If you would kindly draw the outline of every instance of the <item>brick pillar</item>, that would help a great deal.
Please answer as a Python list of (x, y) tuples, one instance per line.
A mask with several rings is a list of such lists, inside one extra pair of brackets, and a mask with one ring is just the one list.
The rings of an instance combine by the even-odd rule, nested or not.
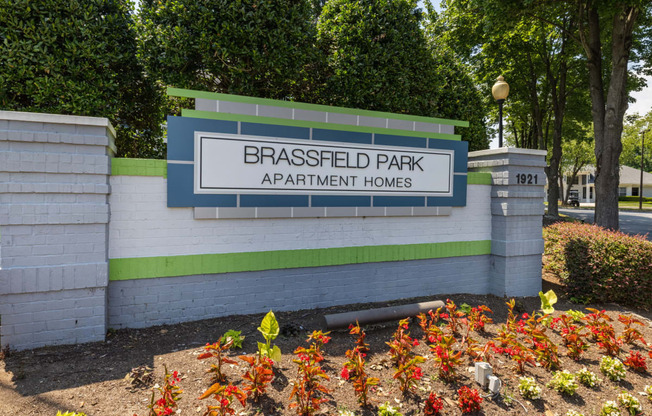
[(110, 158), (114, 153), (115, 132), (107, 119), (18, 112), (0, 111), (0, 345), (18, 349), (25, 349), (48, 345), (76, 343), (103, 340), (106, 332), (106, 290), (108, 282), (107, 238), (109, 213), (108, 198), (109, 190)]
[(542, 217), (544, 213), (544, 188), (546, 177), (544, 172), (546, 151), (511, 148), (500, 148), (469, 153), (469, 172), (490, 172), (492, 176), (491, 203), (492, 219), (492, 250), (490, 291), (496, 295), (517, 296), (536, 296), (541, 289), (542, 256), (544, 248), (542, 233)]

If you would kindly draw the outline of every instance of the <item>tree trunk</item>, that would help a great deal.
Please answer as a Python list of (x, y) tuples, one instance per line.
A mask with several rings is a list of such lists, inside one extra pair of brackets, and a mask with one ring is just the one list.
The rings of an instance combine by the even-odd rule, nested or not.
[(529, 148), (536, 149), (542, 149), (544, 148), (542, 144), (543, 140), (543, 114), (539, 100), (539, 95), (537, 89), (537, 81), (536, 72), (534, 68), (534, 64), (529, 53), (527, 55), (530, 68), (530, 77), (528, 82), (530, 98), (532, 105), (532, 116), (536, 137), (536, 143), (531, 143)]
[(618, 211), (619, 159), (622, 149), (621, 138), (624, 114), (627, 107), (627, 68), (632, 42), (632, 33), (640, 10), (635, 6), (624, 5), (614, 14), (611, 41), (611, 70), (606, 99), (605, 99), (602, 69), (602, 52), (600, 18), (597, 4), (588, 1), (586, 8), (588, 20), (588, 36), (580, 31), (582, 42), (588, 60), (590, 90), (592, 102), (592, 112), (594, 124), (596, 167), (595, 188), (596, 192), (595, 223), (609, 229), (619, 229)]
[(566, 205), (568, 200), (568, 191), (564, 192), (563, 175), (564, 174), (560, 171), (559, 170), (558, 178), (560, 194), (563, 198), (562, 201), (562, 205)]
[(562, 156), (562, 130), (565, 113), (566, 97), (566, 84), (568, 68), (565, 55), (567, 38), (567, 31), (563, 31), (560, 52), (558, 53), (559, 65), (557, 75), (553, 74), (554, 69), (549, 56), (545, 58), (547, 78), (551, 86), (551, 96), (554, 115), (552, 153), (549, 161), (548, 178), (548, 215), (558, 216), (558, 201), (560, 198), (560, 189), (558, 185), (559, 169)]

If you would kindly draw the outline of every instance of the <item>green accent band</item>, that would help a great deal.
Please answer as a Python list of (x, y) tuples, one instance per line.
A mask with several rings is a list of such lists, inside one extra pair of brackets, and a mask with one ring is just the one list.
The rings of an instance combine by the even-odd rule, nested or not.
[(109, 260), (109, 275), (111, 281), (178, 276), (240, 272), (341, 265), (365, 263), (430, 259), (467, 256), (487, 255), (491, 253), (491, 240), (420, 244), (328, 248), (322, 249), (284, 250), (256, 252), (171, 256), (135, 258), (118, 258)]
[(492, 177), (491, 173), (483, 172), (468, 172), (467, 177), (467, 184), (472, 185), (470, 184), (477, 185), (492, 185)]
[(182, 109), (182, 116), (186, 117), (195, 118), (260, 123), (268, 124), (309, 128), (318, 128), (347, 131), (396, 135), (415, 137), (432, 138), (448, 140), (461, 140), (461, 135), (413, 131), (383, 128), (379, 127), (356, 126), (330, 123), (276, 118), (270, 117), (245, 115), (228, 113)]
[(114, 158), (111, 161), (111, 175), (136, 176), (159, 176), (167, 178), (167, 160), (148, 159)]
[(367, 116), (371, 117), (413, 121), (450, 125), (464, 127), (469, 127), (469, 122), (465, 121), (418, 116), (385, 112), (349, 108), (289, 101), (276, 100), (244, 96), (192, 90), (168, 87), (167, 92), (168, 96), (217, 100), (270, 106), (336, 113)]

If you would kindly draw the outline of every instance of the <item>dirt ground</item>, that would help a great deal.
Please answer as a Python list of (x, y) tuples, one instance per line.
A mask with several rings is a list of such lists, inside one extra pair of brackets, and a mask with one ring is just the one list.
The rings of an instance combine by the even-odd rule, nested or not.
[[(30, 351), (10, 353), (0, 364), (0, 415), (56, 415), (58, 410), (83, 412), (87, 415), (147, 415), (152, 386), (133, 389), (125, 377), (133, 368), (144, 365), (154, 369), (154, 383), (161, 383), (165, 364), (170, 371), (178, 370), (182, 377), (179, 384), (184, 391), (179, 405), (181, 415), (202, 415), (212, 399), (201, 401), (197, 399), (211, 384), (211, 376), (205, 372), (210, 363), (196, 359), (206, 343), (215, 341), (229, 329), (240, 330), (246, 337), (242, 350), (231, 351), (230, 356), (255, 353), (257, 342), (264, 340), (256, 328), (264, 315), (243, 315), (174, 325), (111, 332), (105, 342), (44, 348)], [(469, 370), (473, 363), (466, 361), (456, 382), (447, 384), (437, 379), (429, 347), (422, 341), (415, 351), (431, 359), (422, 365), (424, 376), (416, 393), (405, 396), (400, 392), (388, 359), (388, 342), (397, 326), (397, 321), (366, 326), (370, 348), (367, 367), (369, 375), (380, 378), (380, 386), (371, 393), (371, 406), (360, 409), (351, 384), (339, 378), (346, 350), (353, 348), (354, 338), (346, 329), (331, 332), (332, 341), (324, 346), (325, 358), (322, 366), (331, 379), (324, 383), (330, 391), (328, 402), (323, 404), (319, 414), (338, 415), (338, 410), (349, 409), (360, 415), (375, 415), (379, 404), (389, 402), (405, 415), (422, 415), (423, 402), (431, 390), (445, 399), (442, 415), (458, 415), (462, 413), (456, 406), (456, 390), (462, 385), (477, 387)], [(283, 359), (276, 365), (274, 382), (258, 404), (248, 400), (246, 408), (236, 407), (238, 415), (288, 415), (296, 413), (289, 406), (289, 397), (297, 370), (292, 351), (305, 343), (306, 333), (316, 329), (325, 329), (324, 314), (404, 303), (451, 298), (456, 304), (486, 305), (493, 310), (494, 325), (488, 325), (486, 333), (477, 339), (482, 343), (495, 336), (500, 324), (506, 321), (506, 298), (457, 294), (406, 300), (390, 303), (350, 305), (325, 309), (278, 312), (276, 316), (284, 333), (275, 342), (283, 353)], [(565, 397), (545, 386), (552, 374), (541, 367), (526, 366), (525, 376), (534, 376), (543, 391), (543, 399), (528, 401), (517, 392), (518, 378), (508, 357), (496, 356), (494, 371), (504, 382), (503, 395), (514, 397), (514, 401), (485, 398), (480, 415), (500, 415), (534, 414), (565, 415), (568, 409), (580, 410), (585, 416), (598, 415), (602, 402), (615, 399), (620, 391), (629, 391), (640, 399), (646, 412), (652, 415), (652, 402), (637, 393), (652, 383), (649, 373), (639, 374), (629, 371), (625, 380), (617, 383), (605, 379), (597, 388), (580, 387), (573, 397)], [(562, 368), (573, 372), (585, 366), (602, 377), (598, 366), (601, 355), (594, 343), (579, 363), (563, 356)], [(225, 366), (227, 379), (234, 384), (242, 384), (245, 362)], [(539, 298), (521, 298), (516, 300), (518, 312), (532, 312), (540, 307)], [(648, 342), (652, 342), (651, 314), (634, 310), (644, 323), (643, 334)], [(562, 298), (555, 306), (557, 315), (568, 309), (582, 310), (584, 305), (572, 304)], [(592, 306), (606, 310), (616, 321), (618, 313), (631, 312), (614, 304)], [(554, 276), (544, 275), (544, 290), (551, 288), (561, 295), (560, 287)], [(420, 338), (423, 333), (415, 321), (409, 327), (413, 337)], [(548, 330), (562, 355), (565, 350), (558, 335)], [(617, 334), (623, 326), (615, 322)]]

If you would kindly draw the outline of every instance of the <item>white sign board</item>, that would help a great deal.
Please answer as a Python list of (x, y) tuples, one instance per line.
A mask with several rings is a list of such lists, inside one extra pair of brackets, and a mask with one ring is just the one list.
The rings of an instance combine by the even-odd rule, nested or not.
[(421, 196), (452, 196), (454, 151), (450, 150), (432, 149), (422, 149), (289, 139), (195, 132), (195, 193), (212, 194), (239, 193), (278, 193)]

